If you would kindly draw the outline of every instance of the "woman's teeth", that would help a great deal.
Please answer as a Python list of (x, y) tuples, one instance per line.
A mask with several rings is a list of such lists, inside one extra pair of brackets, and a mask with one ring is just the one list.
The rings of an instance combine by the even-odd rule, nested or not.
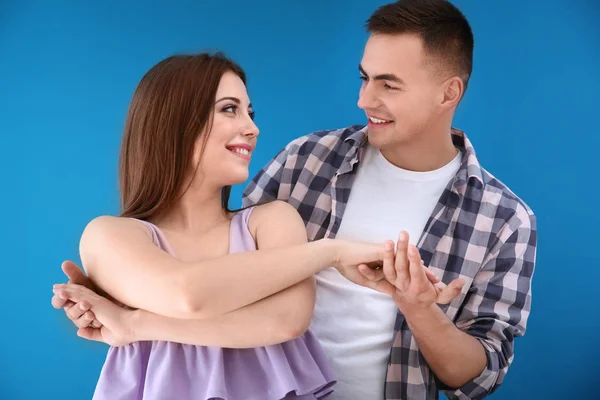
[(249, 154), (249, 150), (241, 148), (233, 148), (232, 151), (242, 155), (248, 156)]

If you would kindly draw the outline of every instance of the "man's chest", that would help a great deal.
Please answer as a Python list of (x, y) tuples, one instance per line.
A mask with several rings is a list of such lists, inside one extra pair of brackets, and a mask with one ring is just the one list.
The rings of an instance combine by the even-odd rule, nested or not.
[(435, 182), (418, 182), (407, 180), (395, 180), (387, 181), (370, 173), (365, 169), (356, 174), (344, 174), (310, 180), (292, 187), (289, 202), (296, 207), (303, 219), (307, 229), (309, 240), (316, 240), (326, 237), (338, 237), (347, 239), (374, 242), (397, 239), (399, 232), (403, 230), (408, 232), (414, 244), (418, 241), (447, 184), (446, 179)]
[(386, 240), (392, 240), (396, 241), (400, 232), (404, 231), (408, 232), (411, 243), (417, 244), (422, 235), (427, 222), (429, 220), (443, 190), (444, 185), (432, 190), (430, 186), (417, 184), (413, 182), (400, 182), (395, 185), (375, 185), (376, 181), (370, 180), (369, 181), (357, 179), (344, 208), (339, 229), (336, 234), (337, 238), (360, 241), (373, 242), (382, 242)]
[(410, 242), (419, 248), (424, 262), (443, 282), (462, 277), (469, 283), (479, 268), (487, 250), (473, 243), (485, 243), (489, 240), (491, 232), (485, 229), (478, 230), (470, 212), (459, 207), (447, 205), (449, 193), (448, 185), (442, 182), (436, 185), (412, 185), (406, 184), (382, 185), (381, 181), (357, 179), (353, 174), (343, 174), (331, 177), (328, 183), (324, 184), (327, 178), (321, 179), (318, 190), (310, 184), (293, 186), (290, 195), (290, 203), (297, 208), (305, 222), (309, 240), (316, 240), (327, 237), (370, 242), (380, 242), (386, 240), (396, 240), (401, 230), (409, 232)]

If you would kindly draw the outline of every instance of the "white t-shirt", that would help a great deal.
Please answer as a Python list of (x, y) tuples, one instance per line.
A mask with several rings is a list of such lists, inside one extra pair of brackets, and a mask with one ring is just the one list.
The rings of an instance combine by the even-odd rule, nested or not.
[[(334, 369), (338, 382), (330, 400), (382, 400), (388, 360), (392, 344), (397, 307), (390, 297), (346, 280), (334, 267), (317, 273), (317, 293), (315, 309), (310, 328), (320, 341)], [(379, 242), (390, 239), (396, 243), (400, 230), (408, 231), (412, 245), (419, 240), (425, 225), (444, 189), (459, 169), (461, 160), (460, 153), (447, 165), (435, 171), (419, 172), (404, 170), (388, 162), (377, 148), (366, 146), (336, 238), (358, 241)]]

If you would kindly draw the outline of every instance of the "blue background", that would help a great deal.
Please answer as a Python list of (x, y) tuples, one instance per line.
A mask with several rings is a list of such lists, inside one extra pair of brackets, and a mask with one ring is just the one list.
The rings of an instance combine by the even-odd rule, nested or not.
[[(240, 63), (248, 73), (250, 94), (256, 110), (261, 139), (252, 166), (252, 175), (289, 140), (312, 131), (365, 122), (363, 114), (356, 106), (359, 84), (357, 68), (366, 38), (362, 24), (382, 1), (305, 1), (151, 2), (123, 4), (114, 0), (95, 4), (84, 2), (0, 1), (0, 162), (3, 184), (0, 200), (3, 212), (2, 247), (2, 319), (0, 347), (0, 399), (90, 399), (106, 350), (104, 345), (80, 340), (61, 312), (51, 309), (51, 284), (64, 280), (59, 265), (67, 257), (78, 261), (77, 242), (86, 223), (97, 215), (118, 212), (117, 157), (128, 102), (139, 79), (153, 64), (174, 53), (221, 49)], [(492, 399), (598, 399), (595, 388), (600, 370), (600, 312), (595, 292), (600, 275), (596, 252), (598, 248), (598, 156), (597, 95), (600, 90), (600, 5), (593, 1), (455, 1), (470, 20), (476, 37), (475, 68), (467, 95), (459, 109), (455, 125), (468, 133), (484, 166), (508, 185), (537, 212), (539, 227), (538, 261), (533, 286), (533, 308), (527, 335), (516, 342), (516, 358), (505, 383)], [(233, 189), (231, 205), (240, 206), (241, 187)]]

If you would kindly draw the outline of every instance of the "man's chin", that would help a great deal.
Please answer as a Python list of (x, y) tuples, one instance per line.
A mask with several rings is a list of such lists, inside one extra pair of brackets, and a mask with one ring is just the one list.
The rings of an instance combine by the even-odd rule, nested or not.
[(374, 147), (380, 149), (385, 147), (388, 142), (389, 144), (390, 140), (389, 134), (388, 132), (384, 132), (368, 131), (367, 134), (367, 139), (369, 144)]

